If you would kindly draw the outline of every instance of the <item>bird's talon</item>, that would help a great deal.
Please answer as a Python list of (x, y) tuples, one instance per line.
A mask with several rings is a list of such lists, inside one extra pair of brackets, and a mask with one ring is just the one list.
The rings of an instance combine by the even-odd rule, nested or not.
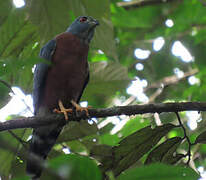
[(59, 110), (55, 108), (53, 111), (54, 112), (60, 114), (62, 114), (63, 112), (65, 119), (66, 120), (70, 119), (68, 118), (68, 114), (66, 113), (71, 113), (74, 111), (71, 109), (66, 109), (63, 105), (62, 101), (60, 99), (58, 103), (60, 109), (61, 110)]
[(63, 113), (61, 111), (55, 108), (53, 111), (55, 113)]
[(89, 113), (88, 110), (90, 107), (91, 106), (86, 107), (82, 107), (75, 102), (76, 101), (71, 100), (71, 104), (75, 107), (77, 112), (80, 111), (80, 112), (85, 111), (87, 117), (89, 117)]

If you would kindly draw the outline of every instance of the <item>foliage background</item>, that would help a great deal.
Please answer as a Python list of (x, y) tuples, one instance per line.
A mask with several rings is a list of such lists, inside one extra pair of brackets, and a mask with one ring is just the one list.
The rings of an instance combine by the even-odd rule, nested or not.
[[(204, 0), (169, 0), (165, 1), (153, 0), (133, 1), (134, 5), (123, 6), (127, 3), (116, 0), (74, 0), (63, 0), (59, 1), (53, 0), (26, 0), (26, 5), (21, 8), (16, 8), (11, 0), (0, 0), (0, 79), (12, 86), (20, 87), (26, 95), (32, 93), (33, 66), (40, 61), (38, 54), (42, 45), (59, 33), (64, 31), (71, 22), (79, 15), (90, 15), (99, 20), (101, 25), (97, 29), (94, 40), (91, 45), (89, 56), (91, 79), (82, 99), (87, 100), (89, 104), (95, 108), (142, 103), (136, 96), (127, 93), (127, 88), (136, 77), (147, 81), (147, 86), (144, 91), (148, 98), (148, 103), (175, 101), (205, 101), (206, 84), (205, 79), (206, 71), (205, 66), (206, 42), (206, 6)], [(71, 122), (63, 131), (49, 157), (49, 167), (59, 174), (71, 179), (101, 179), (101, 171), (106, 172), (110, 179), (132, 179), (136, 178), (143, 179), (162, 179), (175, 177), (175, 179), (198, 179), (198, 175), (192, 169), (179, 166), (174, 167), (161, 164), (152, 164), (148, 166), (143, 166), (145, 161), (158, 162), (173, 164), (178, 162), (182, 166), (187, 160), (186, 156), (180, 160), (170, 161), (175, 151), (179, 154), (186, 154), (188, 147), (187, 143), (178, 138), (171, 142), (169, 138), (185, 136), (180, 128), (168, 128), (167, 123), (178, 124), (175, 114), (164, 113), (159, 115), (150, 114), (130, 117), (124, 116), (94, 120), (94, 122)], [(14, 137), (11, 132), (0, 132), (1, 141), (0, 148), (0, 174), (2, 179), (27, 179), (24, 170), (25, 166), (24, 147), (20, 141)], [(195, 170), (200, 166), (204, 168), (206, 164), (205, 157), (206, 153), (205, 138), (204, 134), (199, 144), (192, 146), (192, 158), (189, 166)], [(205, 114), (201, 113), (195, 121), (197, 128), (192, 130), (187, 126), (188, 118), (185, 113), (181, 113), (181, 117), (192, 143), (205, 130)], [(187, 48), (194, 58), (194, 61), (186, 62), (172, 54), (171, 49), (175, 41), (180, 41)], [(0, 82), (0, 107), (5, 106), (11, 98), (8, 93), (12, 90)], [(136, 48), (150, 50), (151, 54), (144, 61), (133, 55)], [(161, 148), (157, 156), (153, 155), (147, 156), (154, 146), (167, 141), (169, 139), (169, 146)], [(163, 37), (166, 42), (160, 51), (153, 50), (153, 42), (158, 37)], [(32, 130), (25, 129), (12, 131), (26, 142)], [(150, 125), (156, 129), (158, 138), (154, 141), (154, 131), (142, 129)], [(187, 80), (191, 75), (197, 77), (196, 83), (190, 84)], [(166, 19), (171, 19), (175, 24), (171, 27), (165, 26)], [(145, 66), (140, 72), (134, 67), (138, 62)], [(176, 69), (184, 73), (184, 77), (177, 77)], [(46, 171), (41, 179), (51, 179)], [(122, 126), (114, 134), (114, 129), (118, 124)], [(62, 149), (71, 151), (69, 155), (65, 155)], [(127, 172), (120, 174), (129, 167), (132, 167)], [(95, 161), (91, 160), (87, 156), (92, 156)], [(116, 162), (110, 162), (113, 157)], [(138, 87), (136, 91), (142, 91)], [(166, 126), (158, 126), (163, 123)], [(101, 162), (102, 166), (96, 166)], [(63, 173), (60, 169), (66, 169)], [(175, 146), (172, 150), (171, 144)], [(88, 169), (86, 174), (84, 168)], [(7, 119), (15, 118), (12, 116)]]

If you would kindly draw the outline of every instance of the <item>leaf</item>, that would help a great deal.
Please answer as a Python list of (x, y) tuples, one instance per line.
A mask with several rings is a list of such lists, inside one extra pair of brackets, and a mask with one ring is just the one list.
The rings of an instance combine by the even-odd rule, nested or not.
[(103, 134), (99, 137), (99, 141), (102, 145), (103, 144), (111, 146), (114, 146), (118, 144), (120, 140), (120, 136), (119, 138), (117, 134), (111, 134), (110, 132), (108, 133)]
[(67, 141), (70, 141), (85, 137), (86, 136), (93, 135), (97, 133), (98, 131), (97, 125), (95, 123), (91, 124), (84, 120), (83, 120), (79, 122), (71, 121), (71, 123), (70, 121), (68, 125), (64, 127), (63, 131), (60, 135), (57, 142), (59, 143)]
[(156, 162), (163, 162), (167, 163), (171, 161), (169, 160), (175, 158), (174, 153), (181, 142), (182, 140), (182, 138), (178, 137), (173, 137), (175, 138), (168, 139), (163, 143), (158, 146), (150, 152), (145, 162), (145, 164), (148, 164)]
[(141, 180), (183, 180), (194, 180), (200, 178), (200, 177), (195, 171), (190, 168), (187, 168), (179, 166), (173, 166), (161, 164), (151, 164), (151, 165), (139, 167), (130, 169), (121, 174), (117, 179), (118, 180), (132, 180), (136, 179)]
[(27, 5), (27, 10), (29, 14), (29, 20), (37, 26), (39, 30), (41, 39), (41, 42), (45, 43), (47, 41), (52, 38), (57, 34), (62, 32), (65, 31), (69, 24), (69, 19), (71, 23), (71, 21), (69, 18), (69, 10), (68, 12), (69, 6), (69, 2), (65, 0), (60, 3), (58, 1), (54, 0), (38, 0), (34, 1), (29, 1)]
[(205, 131), (200, 134), (198, 134), (200, 135), (196, 138), (195, 143), (199, 143), (206, 144), (206, 131)]
[(90, 63), (90, 81), (83, 95), (82, 100), (88, 100), (90, 105), (95, 106), (101, 107), (102, 106), (102, 102), (109, 101), (115, 94), (115, 93), (121, 89), (125, 89), (129, 83), (130, 82), (130, 78), (129, 77), (128, 79), (127, 68), (122, 66), (121, 64), (112, 62), (108, 63), (109, 62), (98, 62), (94, 63)]
[[(83, 180), (81, 179), (88, 180), (100, 180), (102, 179), (100, 171), (95, 162), (90, 159), (87, 157), (82, 156), (78, 155), (71, 154), (69, 155), (63, 155), (53, 159), (49, 161), (49, 167), (50, 167), (56, 171), (61, 177), (65, 179), (76, 180)], [(86, 167), (86, 172), (85, 170)]]
[(27, 176), (21, 176), (23, 177), (16, 178), (12, 178), (12, 180), (27, 180), (31, 179)]
[[(12, 150), (15, 150), (17, 154), (19, 152), (22, 146), (21, 143), (8, 132), (1, 132), (0, 135), (1, 144), (0, 145), (0, 155), (1, 153), (0, 160), (0, 165), (1, 163), (0, 170), (0, 175), (9, 176), (11, 170), (12, 164), (15, 160), (16, 156), (17, 155), (12, 152), (11, 153), (11, 149), (7, 149), (8, 147), (3, 143), (8, 143), (9, 141), (9, 147), (12, 147)], [(27, 131), (26, 129), (21, 129), (17, 130), (15, 130), (11, 131), (16, 134), (15, 135), (22, 139), (28, 138), (28, 133), (26, 133), (30, 130)], [(16, 163), (19, 165), (20, 162)]]
[(28, 180), (31, 179), (27, 176), (22, 177), (24, 176), (17, 178), (12, 178), (12, 180)]
[(123, 137), (125, 137), (131, 134), (144, 127), (149, 125), (150, 124), (148, 120), (143, 118), (142, 116), (135, 116), (135, 118), (132, 118), (128, 121), (127, 122), (119, 132)]
[(7, 104), (11, 98), (11, 95), (10, 97), (9, 92), (12, 90), (8, 87), (7, 86), (4, 82), (3, 80), (2, 83), (0, 78), (0, 108), (1, 108)]
[(93, 146), (93, 147), (90, 152), (91, 157), (92, 156), (95, 156), (96, 158), (96, 156), (101, 158), (106, 157), (111, 157), (112, 155), (112, 148), (111, 146), (100, 144), (102, 145), (97, 145)]
[(3, 75), (2, 79), (3, 79), (7, 82), (12, 86), (18, 86), (24, 89), (25, 93), (30, 93), (32, 88), (32, 82), (33, 78), (32, 69), (33, 65), (40, 59), (39, 58), (32, 58), (25, 58), (27, 59), (21, 58), (22, 59), (12, 58), (0, 59), (0, 64), (5, 64), (5, 66), (0, 67), (0, 73), (4, 74)]
[(174, 128), (175, 126), (171, 124), (166, 124), (162, 126), (159, 126), (153, 129), (152, 130), (150, 126), (148, 126), (134, 133), (120, 141), (119, 146), (114, 147), (115, 163), (114, 161), (113, 167), (113, 171), (115, 175), (119, 175), (122, 171), (128, 168), (138, 160), (145, 154), (155, 145), (156, 145), (163, 136), (167, 134), (170, 130)]
[(11, 13), (12, 7), (11, 9), (12, 5), (12, 2), (10, 1), (0, 0), (1, 7), (0, 16), (0, 27), (1, 25), (4, 21), (7, 16)]
[(139, 8), (138, 10), (129, 10), (129, 11), (119, 7), (112, 6), (112, 10), (114, 13), (112, 17), (112, 21), (117, 27), (138, 28), (145, 28), (152, 27), (152, 26), (159, 18), (161, 9), (157, 6), (151, 6)]
[(185, 157), (185, 155), (183, 154), (177, 154), (176, 151), (179, 145), (181, 144), (182, 140), (183, 139), (179, 139), (179, 141), (174, 144), (163, 157), (161, 162), (169, 164), (174, 164), (178, 162), (181, 158)]

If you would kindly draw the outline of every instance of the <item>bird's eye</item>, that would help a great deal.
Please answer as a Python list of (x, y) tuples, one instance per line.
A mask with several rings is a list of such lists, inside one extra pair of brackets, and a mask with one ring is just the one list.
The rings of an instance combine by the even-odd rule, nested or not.
[(81, 17), (79, 20), (81, 23), (87, 21), (87, 17)]

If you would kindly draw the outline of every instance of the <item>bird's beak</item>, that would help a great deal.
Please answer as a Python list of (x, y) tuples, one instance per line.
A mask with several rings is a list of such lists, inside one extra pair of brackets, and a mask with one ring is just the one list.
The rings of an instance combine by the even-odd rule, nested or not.
[(90, 23), (88, 23), (92, 26), (90, 27), (95, 27), (100, 24), (99, 23), (98, 21), (94, 19), (95, 20), (90, 21)]

